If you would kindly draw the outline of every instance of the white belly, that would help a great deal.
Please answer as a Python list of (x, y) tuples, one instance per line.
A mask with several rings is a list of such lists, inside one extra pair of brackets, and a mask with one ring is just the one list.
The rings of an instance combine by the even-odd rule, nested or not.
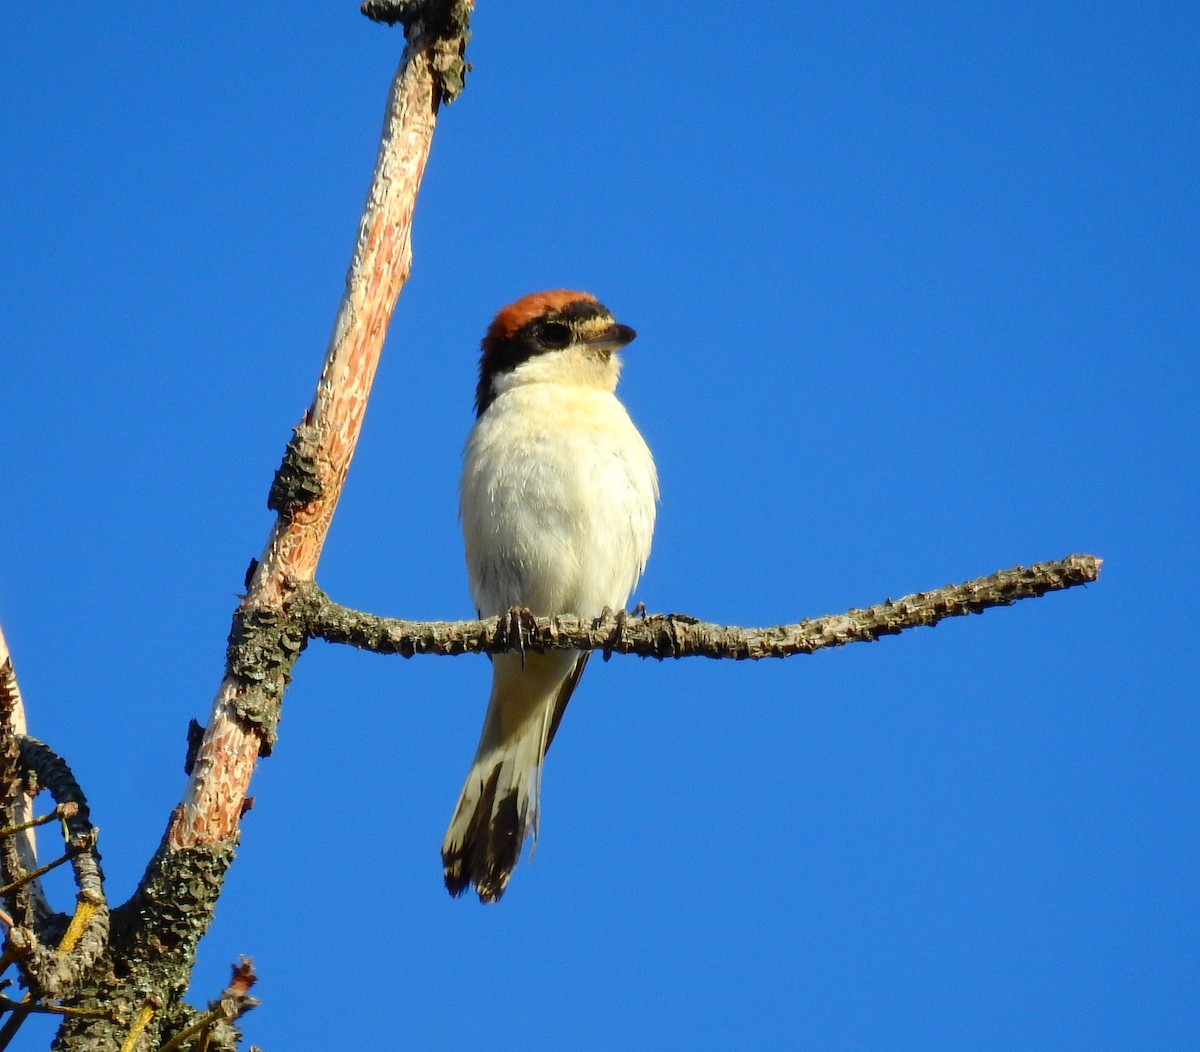
[(615, 395), (594, 389), (556, 384), (529, 384), (503, 392), (478, 421), (468, 441), (461, 484), (461, 514), (472, 597), (482, 616), (494, 616), (513, 606), (527, 607), (539, 615), (562, 613), (596, 616), (606, 607), (623, 608), (646, 563), (650, 549), (657, 495), (656, 471), (648, 448)]

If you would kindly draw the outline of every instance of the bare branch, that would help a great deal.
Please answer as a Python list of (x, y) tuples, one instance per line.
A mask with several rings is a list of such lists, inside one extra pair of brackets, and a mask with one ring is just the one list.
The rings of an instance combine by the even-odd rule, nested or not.
[[(312, 404), (296, 432), (271, 497), (279, 516), (249, 582), (237, 623), (259, 627), (283, 606), (286, 579), (311, 581), (353, 456), (391, 313), (411, 265), (411, 228), (417, 193), (428, 156), (443, 86), (436, 62), (446, 43), (424, 28), (424, 21), (413, 29), (390, 92), (379, 151), (333, 332)], [(173, 850), (229, 841), (236, 833), (253, 768), (261, 749), (270, 747), (282, 692), (299, 647), (282, 646), (254, 669), (229, 667), (218, 691), (212, 715), (197, 753), (186, 795), (171, 825), (168, 842)]]
[(195, 1012), (183, 1002), (196, 947), (207, 927), (234, 851), (257, 757), (270, 750), (285, 685), (306, 638), (283, 608), (292, 582), (312, 579), (353, 457), (391, 314), (410, 269), (412, 219), (439, 106), (460, 87), (465, 70), (464, 47), (472, 0), (422, 0), (405, 27), (406, 46), (388, 98), (380, 145), (345, 284), (313, 400), (294, 433), (268, 499), (277, 517), (260, 558), (252, 564), (243, 601), (235, 614), (225, 670), (206, 729), (191, 757), (188, 786), (132, 899), (112, 912), (113, 946), (130, 968), (97, 973), (73, 995), (72, 1006), (88, 1008), (101, 1004), (134, 1021), (127, 1033), (102, 1020), (88, 1029), (67, 1018), (59, 1035), (59, 1047), (76, 1047), (72, 1042), (158, 1045), (194, 1023)]
[[(27, 791), (18, 775), (20, 748), (19, 741), (27, 732), (25, 707), (16, 675), (15, 668), (4, 633), (0, 626), (0, 802), (9, 822), (18, 826), (33, 818), (33, 794)], [(35, 832), (30, 827), (22, 836), (4, 841), (2, 852), (8, 862), (0, 861), (10, 872), (31, 870), (37, 867), (37, 845)], [(26, 922), (32, 922), (34, 917), (46, 917), (52, 912), (40, 883), (34, 882), (27, 890), (25, 908), (28, 912)]]
[(15, 905), (14, 917), (22, 916), (19, 895), (22, 888), (55, 867), (70, 862), (77, 890), (76, 909), (70, 920), (64, 915), (51, 913), (35, 917), (9, 932), (10, 943), (18, 950), (25, 975), (40, 996), (56, 997), (78, 980), (104, 950), (109, 934), (109, 917), (96, 845), (98, 832), (92, 824), (87, 802), (68, 764), (43, 743), (26, 735), (20, 742), (19, 766), (24, 780), (50, 793), (56, 804), (55, 814), (62, 820), (66, 851), (59, 859), (25, 872), (6, 851), (3, 865), (9, 882), (0, 891)]
[(68, 817), (72, 817), (78, 812), (78, 804), (73, 802), (56, 805), (52, 811), (19, 824), (0, 829), (0, 837), (8, 836), (16, 833)]
[(26, 1014), (48, 1014), (74, 1017), (79, 1018), (93, 1018), (114, 1019), (113, 1014), (106, 1010), (91, 1010), (69, 1007), (58, 1004), (42, 1003), (27, 999), (21, 1002), (16, 1002), (0, 994), (0, 1013), (20, 1011)]
[(206, 1036), (217, 1027), (232, 1023), (260, 1003), (248, 993), (257, 981), (251, 961), (243, 957), (233, 966), (230, 984), (223, 991), (217, 1000), (210, 1002), (208, 1011), (198, 1017), (188, 1026), (178, 1032), (160, 1048), (159, 1052), (174, 1052), (185, 1047), (196, 1039)]
[(740, 660), (790, 656), (860, 641), (871, 641), (918, 626), (931, 626), (948, 617), (965, 615), (1097, 580), (1101, 560), (1089, 555), (1072, 555), (1063, 560), (1009, 569), (962, 584), (917, 593), (865, 609), (767, 628), (743, 628), (707, 623), (683, 614), (630, 616), (620, 613), (593, 619), (564, 616), (533, 619), (519, 636), (510, 629), (513, 619), (506, 617), (460, 622), (420, 622), (389, 619), (355, 611), (332, 602), (313, 584), (300, 585), (294, 602), (312, 637), (404, 657), (422, 654), (496, 653), (517, 649), (593, 649), (662, 659), (699, 656)]

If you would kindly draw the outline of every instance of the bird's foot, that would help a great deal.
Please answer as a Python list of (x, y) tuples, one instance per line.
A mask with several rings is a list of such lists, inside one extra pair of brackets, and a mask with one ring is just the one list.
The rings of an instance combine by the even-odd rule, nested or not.
[(499, 617), (496, 633), (497, 642), (508, 644), (515, 644), (514, 650), (520, 655), (521, 669), (525, 668), (525, 657), (527, 641), (537, 629), (537, 619), (535, 614), (527, 608), (515, 606)]
[(602, 652), (603, 661), (608, 662), (615, 646), (620, 640), (629, 615), (625, 609), (614, 610), (606, 605), (594, 624), (596, 628), (609, 619), (615, 620), (615, 626), (605, 642)]

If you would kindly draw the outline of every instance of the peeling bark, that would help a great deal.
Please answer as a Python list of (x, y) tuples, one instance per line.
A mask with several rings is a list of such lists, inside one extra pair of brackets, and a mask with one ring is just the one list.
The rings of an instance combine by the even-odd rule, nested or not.
[[(5, 1047), (31, 1011), (62, 1015), (56, 1050), (233, 1049), (241, 1038), (233, 1022), (255, 1002), (247, 995), (255, 977), (247, 960), (235, 965), (230, 985), (202, 1012), (184, 1002), (198, 943), (208, 928), (236, 847), (257, 757), (269, 751), (294, 662), (312, 637), (405, 656), (561, 648), (595, 649), (657, 658), (699, 656), (740, 660), (787, 656), (890, 634), (1096, 580), (1100, 560), (1081, 554), (827, 617), (767, 628), (724, 627), (681, 614), (535, 618), (522, 611), (488, 621), (412, 622), (378, 617), (334, 604), (313, 583), (320, 554), (353, 457), (388, 323), (410, 268), (412, 218), (439, 107), (461, 91), (468, 67), (464, 57), (472, 0), (366, 0), (363, 12), (380, 21), (403, 23), (407, 44), (388, 99), (382, 139), (341, 302), (313, 400), (293, 434), (267, 501), (278, 515), (261, 557), (253, 563), (231, 630), (224, 674), (207, 728), (190, 737), (187, 788), (132, 899), (109, 911), (87, 804), (65, 760), (26, 734), (23, 705), (6, 644), (0, 633), (0, 889), (9, 913), (3, 963), (15, 964), (30, 993), (19, 1003), (0, 995), (0, 1047)], [(67, 840), (63, 858), (39, 866), (34, 849), (31, 801), (41, 789), (53, 795)], [(37, 873), (58, 862), (72, 867), (78, 893), (73, 914), (56, 913), (45, 899)]]
[[(182, 1048), (232, 1049), (238, 1036), (230, 1021), (251, 1005), (247, 963), (205, 1014), (183, 1002), (199, 939), (208, 928), (226, 871), (233, 859), (251, 777), (259, 756), (269, 750), (292, 666), (307, 638), (285, 605), (295, 582), (311, 581), (354, 453), (388, 324), (411, 265), (411, 223), (440, 105), (461, 91), (467, 67), (464, 56), (472, 0), (425, 0), (391, 7), (405, 27), (406, 46), (389, 94), (380, 146), (342, 297), (312, 403), (297, 428), (268, 497), (277, 518), (233, 620), (225, 671), (206, 730), (193, 746), (187, 789), (133, 898), (109, 914), (103, 903), (98, 867), (89, 876), (85, 862), (98, 860), (93, 841), (69, 845), (66, 860), (75, 866), (80, 901), (71, 919), (45, 907), (23, 831), (4, 836), (0, 856), (7, 880), (16, 880), (6, 900), (13, 914), (6, 943), (7, 963), (16, 962), (31, 994), (21, 1003), (0, 1001), (0, 1046), (5, 1045), (31, 1011), (63, 1015), (56, 1050)], [(6, 649), (0, 640), (0, 774), (5, 826), (20, 826), (35, 743), (24, 737), (23, 711)]]

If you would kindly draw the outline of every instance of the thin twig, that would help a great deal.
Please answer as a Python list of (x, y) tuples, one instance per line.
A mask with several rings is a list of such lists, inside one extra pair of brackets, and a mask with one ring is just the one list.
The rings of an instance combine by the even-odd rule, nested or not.
[(147, 1003), (140, 1008), (122, 1042), (120, 1052), (133, 1052), (137, 1047), (141, 1036), (153, 1018), (155, 1011), (154, 1007)]
[[(27, 1003), (16, 1003), (11, 1014), (0, 1029), (0, 1052), (7, 1048), (18, 1031), (28, 1018), (31, 1013), (31, 1009)], [(32, 1002), (28, 994), (25, 1001)]]
[(257, 981), (250, 959), (243, 957), (232, 968), (231, 981), (217, 1000), (210, 1002), (208, 1010), (162, 1045), (158, 1052), (175, 1052), (192, 1039), (206, 1033), (219, 1023), (232, 1022), (259, 1004), (258, 1000), (247, 994)]
[(0, 837), (8, 836), (22, 831), (49, 823), (58, 819), (73, 816), (78, 811), (78, 805), (73, 802), (67, 802), (57, 806), (50, 812), (19, 824), (0, 829)]
[(110, 1011), (106, 1009), (89, 1009), (60, 1005), (47, 1004), (35, 1001), (28, 1001), (16, 1002), (0, 994), (0, 1010), (9, 1011), (21, 1010), (27, 1013), (38, 1014), (47, 1014), (78, 1018), (101, 1018), (117, 1021), (117, 1017)]
[(8, 894), (32, 880), (40, 877), (56, 868), (93, 849), (95, 845), (93, 840), (78, 840), (68, 846), (66, 853), (52, 861), (24, 874), (19, 878), (0, 888), (0, 895)]

